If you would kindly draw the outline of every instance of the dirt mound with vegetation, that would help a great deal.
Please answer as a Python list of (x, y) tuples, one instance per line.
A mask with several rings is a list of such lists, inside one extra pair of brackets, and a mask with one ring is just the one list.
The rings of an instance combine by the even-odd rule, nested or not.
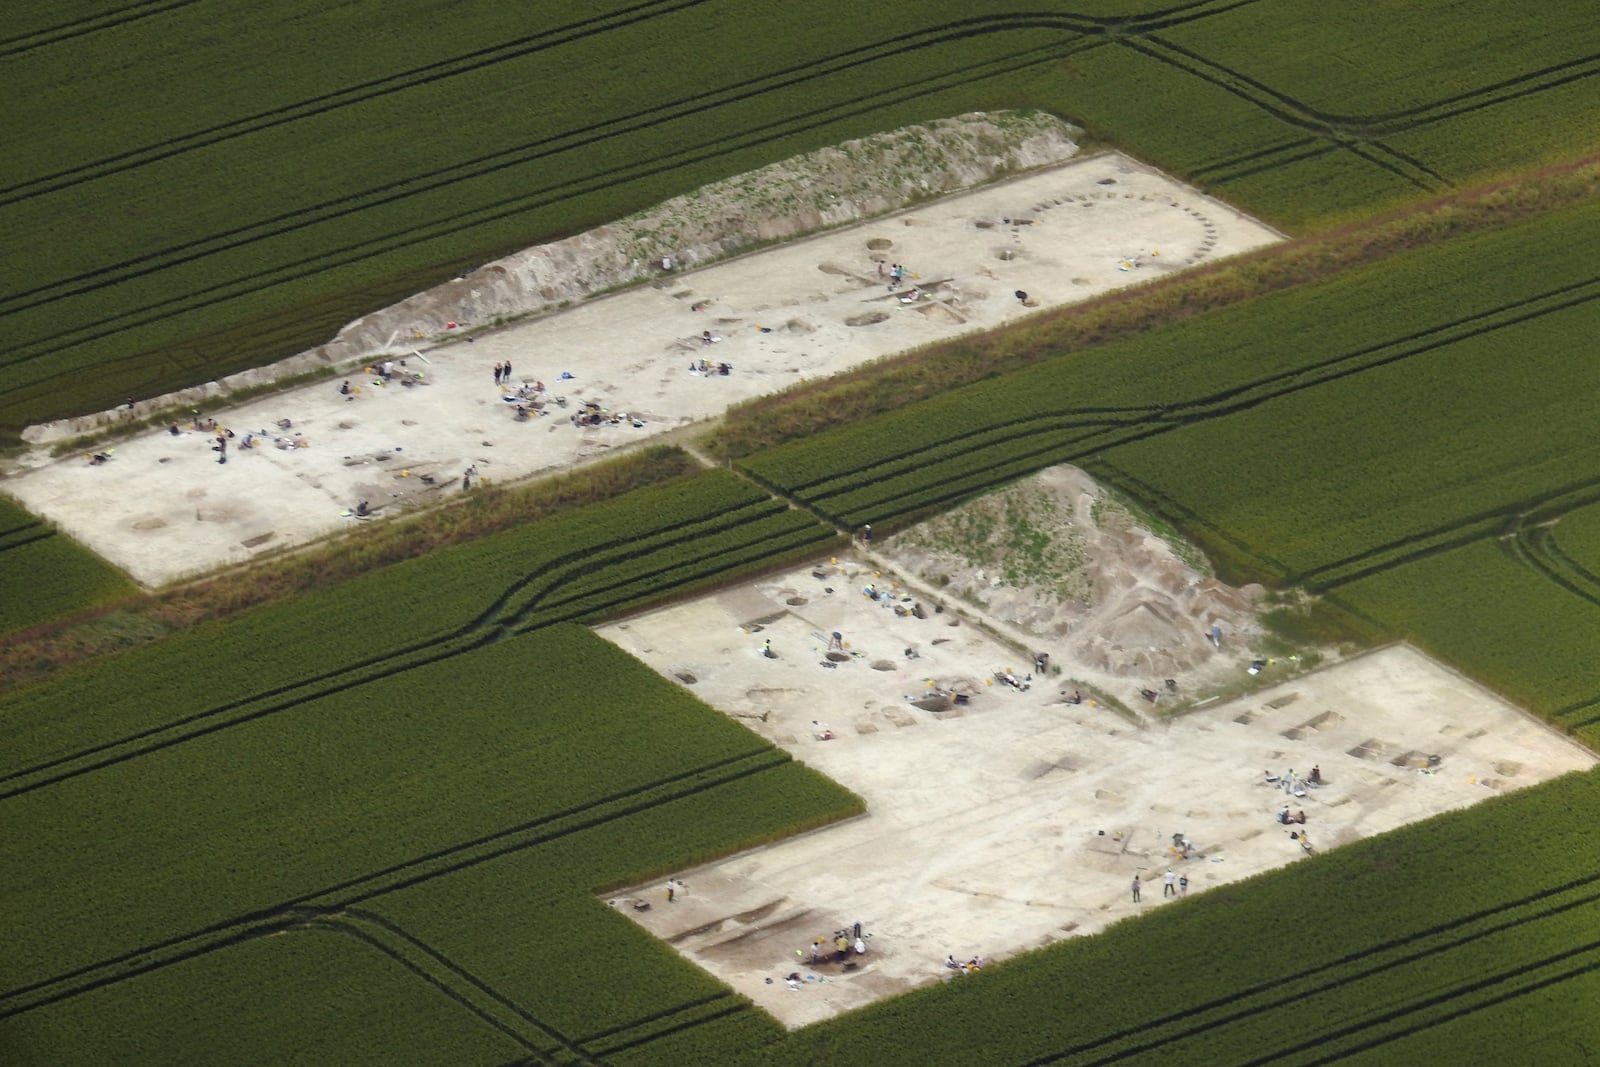
[(1077, 128), (1041, 112), (971, 113), (846, 142), (792, 158), (706, 186), (585, 234), (524, 250), (349, 324), (324, 351), (328, 359), (340, 360), (385, 350), (397, 337), (418, 340), (435, 335), (447, 321), (466, 327), (489, 325), (551, 310), (597, 293), (716, 261), (758, 246), (851, 223), (1020, 172), (1065, 161), (1078, 153)]
[[(480, 267), (347, 324), (330, 342), (271, 364), (146, 401), (146, 410), (215, 407), (218, 398), (243, 390), (259, 390), (291, 377), (405, 355), (477, 331), (558, 310), (596, 295), (704, 265), (774, 242), (828, 230), (1020, 173), (1064, 162), (1077, 155), (1079, 129), (1042, 112), (968, 113), (842, 143), (711, 184), (605, 226), (556, 242), (535, 246)], [(92, 433), (122, 423), (128, 412), (116, 409), (29, 427), (23, 437), (34, 444)]]
[[(979, 608), (988, 616), (1038, 637), (1043, 645), (1064, 649), (1063, 670), (1074, 676), (1149, 679), (1183, 678), (1188, 685), (1236, 668), (1242, 649), (1261, 633), (1256, 613), (1263, 591), (1259, 586), (1232, 588), (1211, 575), (1206, 560), (1187, 543), (1155, 533), (1131, 508), (1076, 467), (1058, 466), (969, 502), (885, 540), (882, 548), (900, 564), (927, 582)], [(1220, 647), (1211, 641), (1212, 626), (1220, 633)]]

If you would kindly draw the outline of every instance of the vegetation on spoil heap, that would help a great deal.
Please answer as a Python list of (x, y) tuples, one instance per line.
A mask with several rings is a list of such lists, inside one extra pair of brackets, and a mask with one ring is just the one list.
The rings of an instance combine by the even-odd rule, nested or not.
[[(1069, 511), (1060, 500), (1048, 494), (1036, 495), (1013, 486), (987, 497), (973, 505), (932, 518), (899, 535), (896, 551), (906, 550), (950, 554), (1012, 586), (1030, 586), (1063, 603), (1086, 603), (1091, 595), (1090, 561), (1082, 532), (1073, 530)], [(1115, 521), (1107, 505), (1097, 501), (1097, 523)]]

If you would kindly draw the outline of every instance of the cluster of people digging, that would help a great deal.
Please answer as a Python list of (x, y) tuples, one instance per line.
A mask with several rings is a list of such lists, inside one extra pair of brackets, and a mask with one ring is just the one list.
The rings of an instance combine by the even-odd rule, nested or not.
[[(1305, 798), (1311, 791), (1326, 784), (1319, 765), (1314, 765), (1309, 774), (1300, 777), (1292, 767), (1281, 774), (1263, 770), (1262, 783), (1298, 798)], [(1288, 835), (1307, 856), (1315, 852), (1305, 828), (1308, 818), (1304, 809), (1291, 810), (1291, 804), (1285, 803), (1274, 814), (1277, 825), (1287, 828)], [(1171, 845), (1167, 850), (1170, 860), (1187, 861), (1197, 855), (1204, 856), (1184, 834), (1180, 832), (1172, 835)], [(1169, 867), (1163, 878), (1163, 898), (1187, 896), (1189, 881), (1187, 874), (1179, 874)], [(1134, 873), (1131, 888), (1132, 903), (1141, 903), (1143, 882), (1140, 874)]]
[[(568, 396), (552, 393), (541, 379), (525, 378), (514, 384), (512, 363), (508, 362), (494, 364), (493, 377), (500, 401), (511, 408), (513, 421), (521, 423), (550, 416), (552, 407), (565, 410), (569, 405)], [(597, 400), (580, 401), (568, 420), (575, 427), (582, 429), (606, 426), (629, 426), (642, 429), (647, 421), (638, 414), (607, 409)], [(557, 378), (558, 382), (575, 381), (576, 376), (564, 370)]]
[[(1325, 782), (1319, 765), (1314, 765), (1307, 776), (1298, 776), (1293, 768), (1289, 768), (1282, 775), (1263, 770), (1263, 784), (1282, 791), (1296, 798), (1305, 798), (1312, 789), (1320, 788)], [(1274, 817), (1280, 826), (1297, 828), (1289, 831), (1290, 839), (1297, 842), (1302, 851), (1309, 856), (1315, 851), (1304, 828), (1308, 817), (1303, 809), (1292, 812), (1289, 804), (1284, 803)]]
[[(810, 973), (803, 975), (798, 971), (790, 971), (783, 979), (791, 991), (798, 990), (804, 982), (824, 982), (828, 979), (817, 972), (826, 970), (836, 974), (857, 970), (868, 951), (867, 939), (873, 935), (863, 930), (862, 922), (856, 921), (853, 925), (836, 930), (829, 936), (816, 936), (805, 950), (795, 949), (795, 956), (806, 960)], [(772, 985), (773, 979), (768, 978), (767, 983)]]
[[(277, 433), (267, 429), (247, 431), (241, 439), (233, 429), (219, 424), (214, 418), (203, 416), (197, 409), (192, 415), (188, 429), (175, 422), (169, 425), (167, 433), (170, 437), (180, 437), (188, 433), (199, 433), (214, 441), (209, 447), (212, 452), (217, 453), (217, 464), (227, 464), (229, 447), (236, 441), (239, 450), (253, 450), (269, 442), (279, 450), (288, 451), (310, 447), (310, 441), (303, 433), (293, 430), (292, 420), (280, 418), (276, 425)], [(89, 457), (92, 465), (98, 465), (110, 459), (114, 450), (94, 453)]]

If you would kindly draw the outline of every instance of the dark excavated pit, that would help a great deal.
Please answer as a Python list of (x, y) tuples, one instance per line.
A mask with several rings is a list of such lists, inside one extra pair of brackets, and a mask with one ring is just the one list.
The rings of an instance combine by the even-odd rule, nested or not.
[(853, 327), (858, 327), (874, 325), (887, 321), (891, 316), (885, 311), (873, 311), (851, 316), (845, 319), (845, 325)]

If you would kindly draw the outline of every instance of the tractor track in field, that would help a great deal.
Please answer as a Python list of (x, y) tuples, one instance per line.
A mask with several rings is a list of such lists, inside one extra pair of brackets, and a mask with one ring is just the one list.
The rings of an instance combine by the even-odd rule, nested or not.
[[(1285, 1009), (1322, 993), (1471, 944), (1481, 938), (1504, 933), (1600, 903), (1600, 875), (1591, 875), (1348, 954), (1328, 963), (1242, 989), (1203, 1004), (1148, 1021), (1139, 1026), (1027, 1061), (1023, 1067), (1044, 1067), (1098, 1052), (1104, 1054), (1083, 1064), (1105, 1065), (1170, 1046), (1175, 1048), (1201, 1034), (1238, 1022)], [(1542, 960), (1457, 986), (1447, 993), (1393, 1009), (1382, 1018), (1344, 1029), (1352, 1032), (1506, 981), (1549, 961)], [(1339, 1034), (1321, 1034), (1290, 1049), (1277, 1049), (1255, 1063), (1267, 1064), (1286, 1054), (1326, 1043)], [(1509, 913), (1539, 905), (1548, 905), (1529, 915), (1517, 916)], [(1182, 1028), (1152, 1038), (1152, 1033), (1174, 1026)], [(1359, 970), (1342, 976), (1339, 971), (1359, 966)], [(1580, 950), (1586, 952), (1600, 947), (1599, 942)], [(1427, 941), (1448, 937), (1431, 946)], [(1137, 1045), (1120, 1044), (1137, 1038)]]
[[(571, 22), (551, 29), (300, 100), (97, 159), (73, 167), (0, 188), (1, 207), (153, 163), (172, 159), (187, 153), (303, 119), (321, 115), (456, 76), (482, 71), (503, 63), (649, 20), (653, 17), (703, 5), (711, 0), (650, 0), (632, 7)], [(184, 6), (199, 0), (185, 0), (170, 7)], [(8, 54), (0, 47), (0, 58)]]
[(56, 535), (56, 530), (38, 521), (0, 532), (0, 553), (24, 547), (50, 538)]
[[(591, 1054), (601, 1058), (630, 1050), (729, 1016), (752, 1010), (753, 1005), (729, 991), (709, 994), (649, 1015), (578, 1038), (575, 1043), (582, 1048), (593, 1050)], [(675, 1016), (719, 1004), (723, 1006), (689, 1019), (672, 1022)], [(639, 1033), (644, 1028), (656, 1023), (663, 1024), (658, 1028)]]
[[(943, 88), (1007, 74), (1059, 58), (1056, 49), (1025, 53), (1008, 67), (990, 62), (925, 78), (877, 93), (869, 103), (831, 104), (678, 149), (647, 164), (624, 164), (431, 220), (406, 232), (349, 244), (191, 290), (186, 293), (23, 342), (10, 349), (0, 366), (16, 368), (56, 354), (61, 350), (219, 304), (278, 285), (312, 277), (380, 255), (419, 245), (459, 231), (499, 222), (531, 210), (551, 206), (618, 185), (669, 172), (873, 112), (881, 107), (910, 102)], [(525, 158), (497, 159), (468, 175), (434, 176), (421, 188), (394, 190), (417, 179), (392, 183), (381, 200), (354, 206), (347, 202), (367, 192), (319, 206), (325, 213), (308, 221), (301, 211), (282, 216), (276, 228), (246, 237), (241, 232), (274, 222), (253, 223), (228, 232), (234, 236), (220, 247), (198, 248), (216, 235), (180, 247), (178, 258), (109, 280), (101, 276), (108, 267), (80, 277), (81, 284), (68, 294), (43, 295), (47, 289), (72, 281), (58, 281), (26, 293), (38, 298), (24, 305), (0, 308), (0, 315), (10, 315), (163, 271), (337, 218), (447, 187), (456, 182), (543, 159), (670, 120), (660, 120), (584, 141), (545, 149)], [(713, 110), (718, 104), (701, 106), (697, 111)], [(0, 298), (0, 305), (24, 295)]]
[(545, 1023), (463, 967), (396, 924), (361, 909), (300, 909), (296, 909), (282, 933), (294, 930), (325, 930), (349, 937), (400, 965), (419, 980), (428, 983), (475, 1017), (519, 1044), (529, 1052), (547, 1059), (553, 1051), (563, 1050), (578, 1063), (595, 1064), (599, 1062), (558, 1030)]
[[(1306, 1041), (1280, 1051), (1273, 1057), (1250, 1060), (1245, 1067), (1265, 1067), (1283, 1055), (1311, 1052), (1330, 1041), (1354, 1036), (1388, 1023), (1403, 1022), (1403, 1029), (1366, 1038), (1359, 1044), (1307, 1062), (1317, 1065), (1336, 1062), (1354, 1054), (1375, 1048), (1425, 1029), (1433, 1027), (1600, 970), (1600, 959), (1588, 958), (1600, 954), (1600, 939), (1545, 957), (1535, 962), (1503, 970), (1458, 986), (1446, 992), (1416, 1000), (1371, 1019), (1324, 1034), (1316, 1042)], [(1525, 984), (1507, 989), (1501, 987), (1559, 964), (1581, 959), (1585, 962), (1554, 975), (1542, 975)], [(1449, 1007), (1442, 1015), (1409, 1021), (1408, 1015)], [(1486, 992), (1491, 994), (1483, 999), (1460, 1006), (1451, 1006), (1461, 998)]]
[[(626, 8), (594, 16), (311, 97), (88, 161), (75, 167), (0, 187), (0, 207), (90, 181), (302, 119), (325, 114), (445, 79), (480, 72), (503, 63), (705, 5), (712, 0), (649, 0)], [(1092, 36), (1107, 34), (1143, 34), (1250, 5), (1257, 0), (1202, 0), (1181, 7), (1144, 15), (1113, 18), (1031, 12), (984, 15), (919, 29), (702, 94), (630, 113), (590, 128), (596, 128), (714, 99), (735, 90), (759, 89), (763, 81), (803, 74), (814, 66), (858, 65), (860, 55), (888, 54), (970, 36), (1041, 26)], [(152, 15), (190, 5), (199, 0), (180, 0), (152, 6)], [(7, 41), (0, 40), (0, 59), (7, 55)]]
[(343, 912), (363, 902), (536, 847), (791, 764), (792, 758), (785, 752), (764, 746), (649, 781), (467, 841), (455, 843), (394, 865), (299, 894), (287, 900), (148, 944), (0, 994), (0, 1020), (35, 1010), (132, 977), (189, 960), (264, 932), (276, 932), (306, 908), (325, 913)]
[(192, 6), (201, 0), (141, 0), (139, 2), (56, 26), (0, 39), (0, 58), (6, 58), (105, 30), (121, 27), (143, 19)]
[(1501, 539), (1501, 543), (1512, 558), (1541, 577), (1593, 606), (1600, 607), (1600, 577), (1561, 551), (1554, 539), (1552, 525), (1561, 515), (1578, 508), (1600, 503), (1600, 478), (1596, 478), (1587, 495), (1569, 502), (1553, 515), (1533, 522), (1519, 520), (1510, 536)]
[[(1031, 14), (983, 16), (914, 31), (716, 89), (636, 111), (264, 219), (0, 297), (0, 314), (16, 314), (93, 292), (503, 170), (529, 164), (842, 73), (863, 74), (872, 63), (976, 36), (1035, 28), (1057, 29), (1082, 35), (1080, 40), (1030, 49), (939, 72), (878, 90), (867, 104), (851, 101), (826, 105), (686, 147), (649, 165), (625, 165), (563, 181), (441, 218), (404, 234), (350, 244), (244, 275), (13, 346), (3, 365), (20, 366), (68, 347), (155, 322), (443, 236), (692, 164), (922, 97), (950, 86), (1012, 73), (1105, 43), (1107, 34), (1141, 33), (1231, 9), (1254, 0), (1206, 0), (1140, 21)], [(25, 194), (24, 184), (0, 192), (0, 206)], [(324, 110), (360, 103), (364, 96), (324, 106)], [(446, 75), (420, 68), (423, 83)], [(283, 116), (261, 120), (272, 126), (295, 120)], [(254, 128), (228, 131), (229, 138), (251, 133)], [(385, 96), (408, 85), (373, 90)], [(66, 181), (74, 172), (62, 172), (48, 180)], [(584, 30), (582, 36), (607, 31), (604, 26)]]
[[(1451, 520), (1434, 527), (1309, 570), (1289, 573), (1289, 580), (1302, 583), (1315, 592), (1331, 592), (1343, 586), (1431, 556), (1491, 538), (1500, 540), (1521, 564), (1555, 581), (1560, 569), (1533, 562), (1528, 556), (1527, 527), (1550, 521), (1572, 511), (1600, 502), (1600, 477), (1583, 479), (1532, 497), (1521, 498)], [(1598, 603), (1592, 590), (1585, 591), (1563, 579), (1557, 581), (1572, 592)]]
[[(1539, 507), (1517, 522), (1512, 534), (1501, 539), (1501, 546), (1513, 560), (1538, 576), (1595, 607), (1600, 607), (1600, 576), (1562, 550), (1558, 544), (1556, 523), (1560, 517), (1574, 510), (1600, 503), (1600, 478), (1596, 480), (1589, 493), (1555, 508)], [(1573, 733), (1600, 722), (1600, 694), (1574, 702), (1551, 711), (1549, 717)]]
[[(0, 297), (0, 314), (28, 310), (212, 255), (516, 166), (544, 161), (564, 152), (593, 147), (622, 136), (634, 134), (840, 74), (865, 74), (866, 68), (879, 61), (962, 40), (973, 35), (1041, 28), (1037, 19), (991, 18), (968, 20), (992, 25), (954, 24), (906, 34), (699, 93), (664, 102), (380, 184), (355, 193), (253, 221)], [(895, 101), (935, 91), (944, 82), (982, 77), (985, 68), (1024, 59), (1024, 66), (1059, 55), (1059, 47), (1053, 44), (939, 72), (878, 91), (874, 99)], [(753, 135), (764, 141), (810, 128), (790, 126), (793, 118), (808, 119), (846, 105), (832, 104), (677, 150), (676, 156), (718, 148), (704, 159), (729, 150), (718, 147)], [(577, 179), (608, 178), (607, 185), (656, 172), (651, 169), (623, 178), (634, 166), (624, 165)], [(526, 193), (515, 199), (543, 207), (539, 199), (574, 183), (563, 182)], [(895, 97), (909, 89), (912, 96)]]
[(1394, 111), (1362, 115), (1333, 113), (1317, 109), (1248, 75), (1160, 37), (1151, 35), (1121, 43), (1145, 56), (1201, 80), (1243, 100), (1286, 125), (1305, 132), (1308, 136), (1248, 152), (1196, 168), (1186, 175), (1197, 182), (1220, 185), (1342, 149), (1392, 173), (1421, 190), (1436, 193), (1455, 187), (1454, 183), (1419, 160), (1385, 143), (1382, 138), (1407, 132), (1600, 75), (1600, 55), (1582, 56), (1438, 100)]
[[(782, 490), (836, 522), (845, 521), (827, 502), (836, 495), (860, 494), (864, 486), (923, 470), (947, 457), (969, 457), (991, 447), (1005, 452), (1000, 459), (1021, 474), (1060, 462), (1079, 464), (1096, 461), (1114, 448), (1237, 413), (1351, 376), (1396, 365), (1454, 344), (1589, 303), (1600, 296), (1600, 275), (1341, 354), (1188, 399), (1123, 408), (1064, 408), (955, 433), (935, 445), (890, 453), (865, 465), (790, 486)], [(1419, 541), (1448, 541), (1469, 526), (1488, 523), (1492, 529), (1471, 529), (1469, 540), (1497, 531), (1509, 518), (1572, 493), (1581, 493), (1592, 483), (1586, 482), (1540, 498), (1516, 502), (1450, 522), (1434, 530), (1296, 573), (1276, 560), (1273, 565), (1291, 574), (1288, 581), (1326, 590), (1416, 557)], [(898, 499), (914, 496), (919, 510), (971, 493), (971, 487), (952, 480), (943, 495), (927, 496), (920, 486), (902, 493)], [(895, 516), (897, 498), (892, 492), (870, 503), (874, 514)], [(1030, 439), (1054, 438), (1032, 450), (1025, 445)], [(837, 492), (817, 489), (837, 485)], [(1454, 546), (1454, 541), (1428, 550)]]

